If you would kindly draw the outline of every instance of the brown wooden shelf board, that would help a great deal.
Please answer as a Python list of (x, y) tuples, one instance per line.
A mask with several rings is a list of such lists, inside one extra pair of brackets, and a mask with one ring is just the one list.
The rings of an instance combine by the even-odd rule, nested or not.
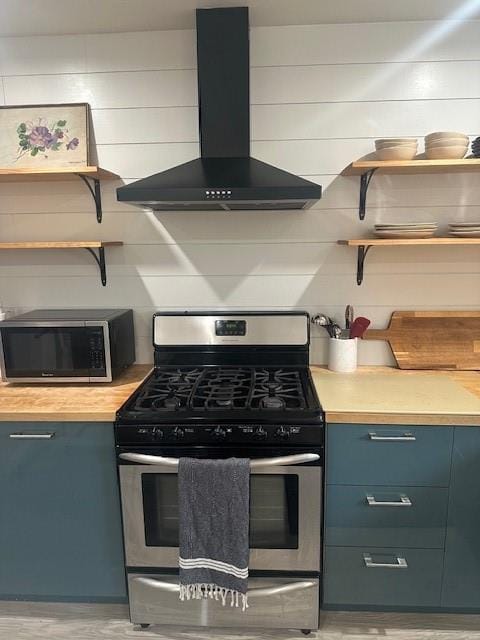
[(341, 175), (346, 176), (360, 176), (359, 207), (358, 211), (360, 220), (364, 220), (366, 212), (366, 199), (369, 185), (374, 174), (390, 174), (394, 175), (409, 174), (423, 174), (477, 172), (480, 171), (480, 158), (469, 157), (467, 158), (452, 160), (435, 160), (419, 159), (406, 161), (359, 160), (350, 164), (342, 171)]
[(119, 246), (123, 245), (123, 242), (117, 241), (109, 241), (105, 242), (101, 241), (53, 241), (51, 242), (0, 242), (0, 250), (9, 249), (57, 249), (80, 248), (97, 248), (111, 246)]
[[(85, 249), (93, 256), (98, 266), (100, 273), (102, 285), (105, 286), (107, 281), (106, 276), (105, 247), (122, 246), (124, 242), (118, 241), (53, 241), (51, 242), (0, 242), (0, 250), (40, 250), (63, 249)], [(98, 249), (98, 254), (94, 251)]]
[(103, 180), (112, 180), (119, 179), (118, 175), (96, 166), (87, 166), (83, 167), (64, 167), (53, 169), (22, 169), (0, 168), (0, 182), (61, 181), (81, 179), (88, 189), (95, 204), (97, 222), (101, 223), (103, 214), (102, 207), (100, 183)]
[(480, 238), (433, 237), (433, 238), (414, 239), (402, 238), (391, 239), (375, 238), (365, 238), (345, 240), (338, 240), (337, 243), (341, 245), (348, 246), (357, 247), (357, 284), (361, 285), (363, 281), (365, 259), (369, 250), (373, 247), (380, 246), (388, 247), (401, 246), (451, 246), (480, 245)]
[(64, 167), (53, 169), (10, 169), (12, 168), (4, 169), (0, 168), (0, 182), (13, 182), (20, 181), (24, 182), (31, 181), (46, 181), (73, 180), (80, 174), (93, 179), (104, 180), (110, 180), (119, 179), (118, 175), (96, 166), (87, 166), (85, 167)]
[(357, 176), (362, 175), (372, 170), (378, 173), (385, 174), (412, 174), (466, 172), (471, 172), (480, 171), (480, 158), (473, 158), (468, 158), (453, 160), (419, 160), (401, 161), (361, 160), (350, 163), (342, 172), (341, 175), (346, 176)]
[(437, 237), (431, 238), (416, 239), (402, 238), (367, 238), (344, 240), (339, 240), (337, 244), (352, 246), (377, 246), (432, 245), (473, 245), (480, 244), (480, 238)]

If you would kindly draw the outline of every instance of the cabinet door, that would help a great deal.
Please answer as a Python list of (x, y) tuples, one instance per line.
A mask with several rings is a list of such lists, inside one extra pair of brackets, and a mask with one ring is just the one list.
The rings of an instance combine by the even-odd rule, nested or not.
[(446, 607), (469, 608), (480, 609), (480, 428), (474, 427), (455, 427), (452, 471), (449, 501), (445, 565), (442, 598), (442, 605)]
[(0, 597), (9, 598), (57, 600), (122, 600), (126, 597), (120, 513), (112, 425), (107, 423), (2, 423), (0, 429)]

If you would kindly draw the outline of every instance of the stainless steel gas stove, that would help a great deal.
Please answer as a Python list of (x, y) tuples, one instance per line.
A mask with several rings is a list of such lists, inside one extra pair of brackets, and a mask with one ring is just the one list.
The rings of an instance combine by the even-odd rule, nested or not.
[[(161, 313), (154, 316), (155, 367), (147, 379), (118, 412), (115, 432), (121, 490), (131, 617), (132, 622), (147, 625), (153, 623), (209, 626), (299, 628), (307, 631), (318, 627), (321, 557), (321, 519), (324, 418), (309, 371), (309, 315), (302, 312), (237, 313)], [(178, 598), (178, 502), (176, 470), (180, 456), (212, 458), (247, 457), (252, 460), (251, 488), (249, 609), (244, 613), (227, 609), (210, 600), (180, 602)]]

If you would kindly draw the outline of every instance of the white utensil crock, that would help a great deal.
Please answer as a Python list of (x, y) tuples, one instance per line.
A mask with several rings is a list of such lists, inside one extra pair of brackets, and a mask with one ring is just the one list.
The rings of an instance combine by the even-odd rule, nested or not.
[(329, 353), (328, 368), (332, 371), (346, 373), (355, 371), (357, 367), (357, 338), (348, 339), (334, 338), (329, 338)]

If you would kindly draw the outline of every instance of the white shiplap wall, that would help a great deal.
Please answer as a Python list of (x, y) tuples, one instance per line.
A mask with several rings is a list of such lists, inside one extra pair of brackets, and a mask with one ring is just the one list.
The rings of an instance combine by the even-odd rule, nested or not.
[[(421, 135), (433, 130), (457, 130), (480, 136), (480, 23), (420, 23), (255, 27), (251, 32), (252, 155), (323, 184), (325, 198), (307, 212), (172, 213), (154, 214), (116, 203), (115, 184), (103, 184), (104, 222), (97, 226), (88, 192), (80, 182), (0, 185), (0, 241), (112, 238), (126, 244), (107, 253), (109, 285), (101, 287), (94, 264), (84, 252), (21, 252), (0, 254), (0, 301), (15, 312), (39, 306), (131, 306), (135, 309), (138, 362), (151, 361), (151, 316), (154, 310), (178, 308), (304, 308), (312, 313), (323, 311), (340, 318), (347, 301), (380, 326), (385, 324), (392, 310), (404, 308), (477, 308), (480, 303), (480, 251), (474, 248), (378, 249), (369, 254), (364, 285), (358, 288), (355, 281), (356, 255), (352, 249), (336, 246), (336, 239), (366, 235), (375, 221), (436, 220), (444, 227), (451, 220), (480, 220), (480, 183), (478, 175), (375, 177), (369, 190), (367, 221), (358, 222), (358, 178), (338, 178), (338, 173), (351, 161), (371, 151), (375, 137)], [(129, 182), (198, 156), (194, 31), (160, 32), (0, 39), (0, 104), (83, 101), (91, 103), (99, 163)], [(362, 363), (391, 363), (388, 347), (382, 342), (361, 343)], [(326, 340), (321, 332), (314, 334), (313, 362), (325, 362)]]

